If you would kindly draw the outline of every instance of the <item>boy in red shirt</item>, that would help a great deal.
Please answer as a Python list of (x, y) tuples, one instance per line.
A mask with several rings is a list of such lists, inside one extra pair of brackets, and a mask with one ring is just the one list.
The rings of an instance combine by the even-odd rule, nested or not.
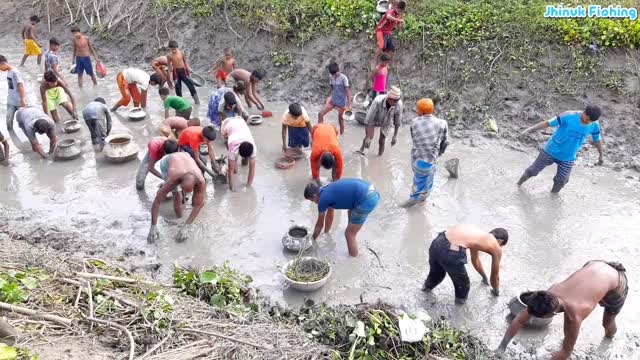
[(400, 30), (403, 23), (402, 17), (405, 13), (406, 5), (405, 1), (400, 1), (390, 8), (381, 18), (376, 27), (376, 32), (377, 48), (375, 54), (374, 63), (378, 61), (380, 55), (383, 51), (392, 55), (395, 51), (395, 47), (392, 34), (393, 29), (398, 25), (398, 30)]

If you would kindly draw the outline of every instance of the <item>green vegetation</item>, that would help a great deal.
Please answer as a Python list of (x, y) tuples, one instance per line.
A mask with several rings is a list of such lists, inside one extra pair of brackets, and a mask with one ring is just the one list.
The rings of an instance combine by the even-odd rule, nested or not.
[(15, 347), (10, 346), (0, 342), (0, 360), (38, 360), (38, 356), (31, 353), (28, 349)]
[[(399, 36), (403, 41), (424, 41), (425, 45), (445, 48), (478, 41), (515, 39), (523, 33), (531, 40), (540, 40), (579, 45), (594, 44), (601, 48), (614, 47), (640, 47), (640, 22), (621, 19), (587, 18), (581, 19), (544, 19), (543, 14), (548, 1), (544, 0), (414, 0), (408, 2), (405, 24)], [(249, 28), (261, 27), (270, 31), (277, 36), (303, 43), (318, 35), (327, 34), (335, 31), (342, 36), (352, 36), (363, 31), (373, 35), (375, 23), (381, 17), (375, 10), (375, 1), (369, 0), (201, 0), (155, 0), (156, 6), (162, 8), (189, 8), (195, 16), (210, 16), (223, 12), (238, 19)], [(615, 3), (624, 6), (636, 6), (633, 0), (628, 0)], [(589, 3), (607, 5), (612, 2), (595, 0)], [(564, 6), (583, 2), (565, 1)]]
[(252, 280), (250, 277), (230, 268), (227, 262), (221, 266), (215, 266), (210, 268), (206, 268), (201, 271), (191, 268), (183, 268), (175, 265), (173, 276), (173, 283), (182, 292), (208, 303), (213, 306), (239, 310), (247, 310), (247, 308), (257, 308), (257, 306), (251, 302), (251, 294), (248, 285)]
[(37, 288), (41, 280), (44, 280), (48, 277), (38, 269), (30, 268), (23, 271), (14, 270), (6, 271), (0, 271), (0, 301), (14, 304), (19, 303), (24, 303), (29, 299), (30, 291)]

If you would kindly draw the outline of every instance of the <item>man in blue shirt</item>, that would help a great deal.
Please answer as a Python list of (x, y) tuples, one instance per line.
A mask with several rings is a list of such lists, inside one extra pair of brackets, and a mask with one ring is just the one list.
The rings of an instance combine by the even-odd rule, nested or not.
[(356, 239), (357, 234), (365, 222), (368, 216), (376, 207), (380, 199), (380, 195), (369, 182), (359, 179), (348, 178), (338, 180), (322, 187), (318, 186), (316, 182), (312, 182), (307, 185), (304, 191), (305, 199), (312, 201), (317, 204), (319, 212), (313, 235), (314, 241), (319, 235), (324, 227), (325, 233), (329, 232), (332, 225), (334, 213), (334, 209), (348, 210), (349, 223), (346, 229), (345, 233), (349, 254), (354, 257), (358, 255), (358, 249)]
[(539, 130), (551, 127), (558, 127), (546, 144), (535, 161), (523, 174), (518, 182), (519, 186), (531, 177), (535, 176), (546, 167), (554, 163), (558, 166), (556, 175), (553, 179), (554, 183), (551, 192), (556, 193), (560, 191), (569, 180), (570, 173), (578, 152), (587, 136), (590, 135), (599, 153), (598, 165), (603, 164), (603, 151), (598, 120), (601, 115), (601, 109), (595, 105), (588, 105), (584, 111), (570, 111), (562, 113), (551, 119), (537, 124), (523, 131), (520, 137), (534, 130)]

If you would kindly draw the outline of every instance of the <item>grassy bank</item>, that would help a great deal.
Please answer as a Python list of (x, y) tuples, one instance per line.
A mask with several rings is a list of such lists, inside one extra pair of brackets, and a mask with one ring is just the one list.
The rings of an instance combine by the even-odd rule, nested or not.
[[(404, 28), (400, 33), (400, 38), (407, 42), (422, 42), (431, 47), (446, 48), (477, 41), (513, 39), (515, 35), (525, 35), (528, 40), (541, 40), (569, 44), (587, 45), (593, 43), (601, 48), (614, 47), (625, 47), (634, 48), (640, 45), (640, 22), (620, 19), (587, 18), (581, 19), (547, 19), (543, 17), (545, 7), (549, 2), (545, 0), (504, 0), (500, 1), (486, 0), (412, 0), (408, 2)], [(155, 0), (155, 5), (160, 8), (189, 8), (195, 16), (211, 16), (222, 12), (239, 19), (248, 27), (265, 26), (275, 34), (302, 44), (316, 36), (336, 31), (343, 36), (349, 37), (364, 31), (372, 34), (376, 22), (380, 16), (375, 10), (375, 1), (371, 0), (204, 0)], [(634, 1), (628, 0), (615, 3), (624, 6), (638, 6)], [(591, 1), (590, 4), (611, 4), (604, 1)], [(568, 6), (573, 2), (565, 0), (564, 5)]]

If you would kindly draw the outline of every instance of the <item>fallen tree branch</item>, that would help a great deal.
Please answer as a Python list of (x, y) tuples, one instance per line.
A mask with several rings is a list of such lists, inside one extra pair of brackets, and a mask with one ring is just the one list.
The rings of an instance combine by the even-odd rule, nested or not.
[(70, 326), (72, 324), (72, 320), (51, 314), (38, 312), (27, 308), (9, 304), (8, 303), (0, 302), (0, 309), (17, 313), (30, 316), (30, 317), (42, 319), (50, 321), (61, 324), (66, 326)]
[(86, 317), (85, 320), (112, 327), (122, 331), (126, 334), (128, 338), (130, 343), (129, 360), (133, 360), (135, 352), (135, 343), (132, 335), (130, 331), (125, 327), (116, 323), (109, 321), (98, 319), (91, 317)]
[(271, 348), (261, 345), (246, 341), (245, 340), (237, 339), (215, 332), (196, 329), (190, 328), (181, 328), (178, 330), (185, 332), (202, 334), (214, 336), (220, 338), (231, 341), (247, 345), (266, 350), (271, 350)]
[(103, 279), (120, 282), (129, 283), (140, 283), (150, 285), (160, 285), (164, 286), (164, 285), (147, 281), (129, 278), (111, 276), (107, 275), (98, 274), (82, 272), (76, 272), (75, 276), (86, 278)]
[[(105, 295), (119, 302), (134, 308), (137, 309), (140, 307), (138, 304), (124, 298), (120, 296), (120, 295), (108, 290), (101, 290), (100, 293)], [(81, 292), (84, 287), (84, 284), (78, 281), (66, 278), (62, 278), (58, 280), (62, 281), (61, 282), (79, 286), (79, 292)]]
[(163, 340), (156, 344), (150, 349), (142, 355), (135, 359), (138, 360), (142, 360), (148, 356), (152, 354), (166, 342), (169, 338), (173, 336), (174, 335), (170, 333), (170, 334), (163, 339)]

